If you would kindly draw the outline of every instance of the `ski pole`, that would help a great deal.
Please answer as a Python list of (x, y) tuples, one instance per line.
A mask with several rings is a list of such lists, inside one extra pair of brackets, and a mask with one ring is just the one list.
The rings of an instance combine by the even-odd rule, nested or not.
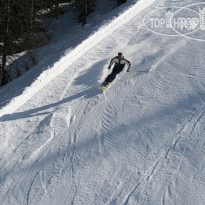
[(145, 73), (149, 73), (149, 71), (140, 71), (134, 70), (130, 70), (130, 72), (134, 72)]

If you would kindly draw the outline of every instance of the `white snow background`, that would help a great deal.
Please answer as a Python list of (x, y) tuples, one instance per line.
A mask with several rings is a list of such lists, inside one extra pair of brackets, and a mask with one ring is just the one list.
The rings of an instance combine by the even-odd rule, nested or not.
[[(92, 14), (90, 23), (79, 34), (80, 26), (75, 26), (73, 30), (64, 26), (66, 14), (53, 25), (55, 40), (47, 46), (36, 50), (41, 60), (39, 64), (19, 78), (0, 88), (0, 204), (5, 205), (42, 205), (102, 205), (106, 204), (113, 205), (201, 205), (205, 204), (205, 103), (205, 43), (180, 36), (162, 36), (147, 30), (143, 24), (143, 19), (149, 12), (161, 7), (172, 6), (181, 6), (198, 1), (166, 1), (149, 0), (131, 1), (107, 13)], [(131, 73), (122, 72), (104, 93), (100, 93), (99, 86), (110, 72), (107, 68), (109, 61), (119, 52), (123, 52), (126, 58), (132, 62)], [(71, 38), (72, 31), (78, 33), (77, 37)], [(110, 3), (108, 7), (112, 8), (114, 4)], [(102, 23), (102, 16), (107, 18)]]

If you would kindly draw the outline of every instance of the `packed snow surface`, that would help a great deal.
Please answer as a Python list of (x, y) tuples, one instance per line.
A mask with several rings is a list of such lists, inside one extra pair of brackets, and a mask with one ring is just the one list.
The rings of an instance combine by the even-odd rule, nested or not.
[[(45, 62), (39, 65), (48, 68), (28, 87), (27, 81), (35, 76), (35, 71), (31, 70), (20, 78), (12, 82), (0, 90), (1, 98), (0, 123), (0, 201), (2, 205), (32, 204), (37, 205), (71, 205), (102, 205), (106, 204), (115, 205), (156, 205), (160, 204), (173, 205), (200, 205), (205, 204), (205, 106), (205, 43), (182, 36), (172, 36), (160, 35), (147, 29), (144, 25), (143, 19), (147, 14), (155, 9), (168, 6), (180, 6), (190, 1), (166, 1), (142, 0), (138, 1), (130, 1), (122, 6), (120, 12), (116, 9), (110, 13), (109, 19), (79, 45), (66, 51), (58, 60), (59, 55), (49, 54)], [(123, 71), (104, 93), (99, 92), (99, 86), (110, 72), (107, 68), (109, 62), (120, 51), (132, 63), (131, 72), (127, 73)], [(66, 43), (63, 39), (52, 44), (53, 51), (58, 50)], [(22, 89), (23, 85), (27, 86), (19, 95), (15, 88)], [(9, 95), (13, 98), (8, 103)]]

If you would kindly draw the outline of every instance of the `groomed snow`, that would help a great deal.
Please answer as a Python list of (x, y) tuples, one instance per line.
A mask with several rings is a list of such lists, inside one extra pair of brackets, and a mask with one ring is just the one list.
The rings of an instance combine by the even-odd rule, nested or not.
[[(204, 52), (205, 46), (203, 42), (191, 40), (181, 36), (170, 37), (158, 35), (146, 29), (143, 24), (143, 17), (149, 12), (160, 7), (170, 5), (174, 1), (148, 1), (142, 0), (138, 2), (132, 1), (122, 6), (124, 12), (113, 18), (75, 48), (71, 50), (52, 66), (41, 74), (32, 85), (26, 88), (22, 94), (3, 107), (0, 112), (0, 200), (2, 205), (12, 204), (65, 205), (69, 204), (78, 205), (102, 204), (119, 205), (144, 205), (173, 204), (200, 205), (205, 203), (205, 140), (204, 136), (205, 124), (205, 63)], [(98, 88), (100, 84), (110, 71), (106, 69), (109, 62), (119, 51), (124, 53), (125, 57), (132, 62), (131, 73), (122, 72), (106, 91), (105, 94), (100, 93)], [(117, 8), (112, 14), (117, 15)]]

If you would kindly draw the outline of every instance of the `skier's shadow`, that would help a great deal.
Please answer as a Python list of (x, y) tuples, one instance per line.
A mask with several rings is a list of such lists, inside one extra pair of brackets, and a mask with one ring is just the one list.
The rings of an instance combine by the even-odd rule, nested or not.
[(89, 70), (83, 71), (79, 74), (81, 75), (77, 77), (74, 82), (74, 85), (83, 85), (87, 87), (87, 86), (93, 88), (91, 87), (99, 86), (99, 82), (98, 84), (99, 79), (102, 74), (103, 70), (103, 67), (106, 66), (107, 62), (107, 60), (106, 59), (99, 62), (98, 62), (92, 66), (91, 67)]
[[(29, 110), (26, 111), (9, 114), (7, 114), (1, 117), (0, 120), (1, 122), (8, 121), (16, 120), (20, 119), (27, 118), (40, 115), (44, 115), (49, 114), (52, 112), (53, 112), (58, 109), (57, 107), (63, 104), (68, 102), (82, 97), (89, 98), (90, 98), (98, 94), (100, 92), (98, 91), (96, 86), (96, 88), (90, 88), (79, 93), (75, 94), (57, 102), (53, 103), (40, 107)], [(56, 108), (53, 110), (48, 110), (52, 108)], [(47, 110), (49, 111), (46, 111)]]
[[(106, 61), (101, 61), (99, 64), (99, 62), (90, 68), (88, 71), (81, 75), (76, 78), (74, 82), (75, 85), (86, 85), (87, 88), (80, 92), (56, 102), (46, 105), (32, 109), (26, 111), (9, 114), (7, 114), (1, 117), (0, 120), (2, 122), (6, 121), (10, 121), (37, 116), (49, 114), (56, 111), (60, 105), (64, 104), (77, 99), (84, 98), (89, 99), (99, 94), (100, 92), (98, 83), (96, 80), (100, 75), (102, 71), (103, 66), (105, 62)], [(91, 76), (93, 77), (91, 79), (90, 75)]]

